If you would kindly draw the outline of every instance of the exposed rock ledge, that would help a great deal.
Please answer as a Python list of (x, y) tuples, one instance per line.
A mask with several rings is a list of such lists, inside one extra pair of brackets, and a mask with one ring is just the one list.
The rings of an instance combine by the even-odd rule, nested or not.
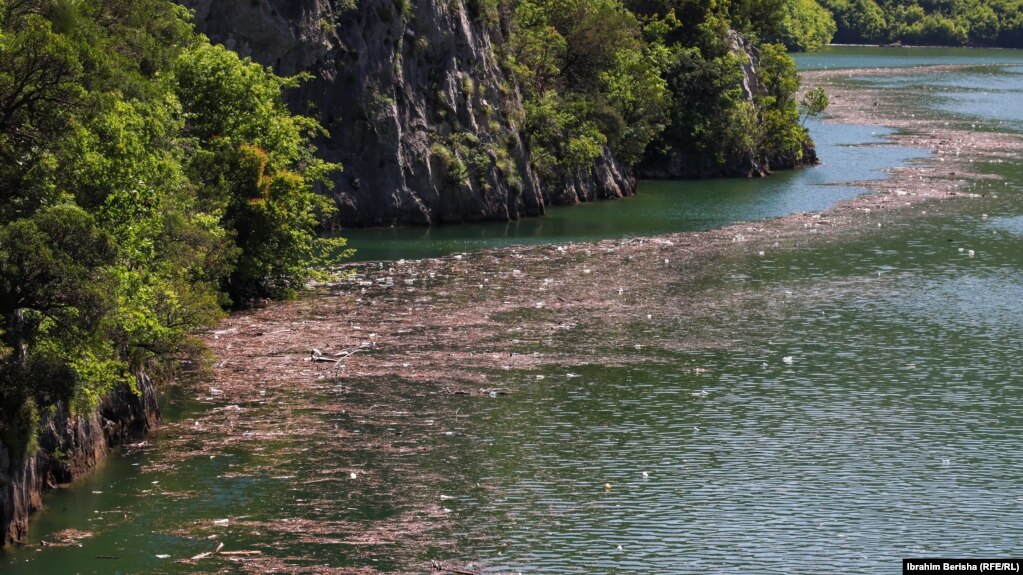
[(154, 385), (148, 377), (141, 375), (136, 378), (139, 395), (126, 388), (110, 394), (104, 401), (96, 413), (88, 417), (71, 417), (66, 408), (58, 409), (56, 413), (43, 417), (39, 448), (33, 455), (25, 459), (14, 457), (8, 447), (0, 441), (0, 528), (3, 534), (3, 545), (23, 541), (28, 533), (28, 522), (31, 514), (42, 508), (42, 493), (68, 483), (94, 469), (107, 455), (111, 448), (124, 443), (131, 438), (155, 428), (159, 418), (159, 412)]

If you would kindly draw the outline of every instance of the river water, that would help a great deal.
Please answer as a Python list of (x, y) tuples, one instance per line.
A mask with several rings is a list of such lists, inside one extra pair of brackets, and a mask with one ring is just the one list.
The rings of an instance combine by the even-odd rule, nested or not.
[(884, 138), (891, 130), (879, 127), (827, 124), (810, 120), (808, 124), (826, 166), (822, 168), (778, 172), (766, 179), (728, 179), (685, 181), (642, 181), (636, 196), (610, 202), (597, 202), (575, 206), (549, 208), (545, 217), (524, 219), (506, 224), (473, 224), (427, 228), (373, 228), (349, 230), (344, 234), (356, 251), (355, 261), (433, 257), (494, 247), (525, 244), (587, 241), (710, 229), (738, 222), (782, 216), (798, 211), (818, 211), (863, 193), (862, 188), (842, 184), (884, 178), (883, 169), (924, 156), (923, 151), (890, 145)]
[[(397, 569), (429, 558), (479, 560), (487, 573), (810, 573), (836, 566), (849, 573), (899, 572), (902, 556), (1020, 556), (1023, 527), (1023, 281), (1023, 162), (994, 161), (977, 168), (995, 178), (973, 185), (984, 198), (920, 205), (873, 234), (776, 250), (762, 258), (725, 257), (666, 299), (655, 326), (626, 334), (642, 361), (495, 374), (508, 396), (460, 399), (466, 413), (449, 432), (426, 438), (436, 448), (409, 464), (432, 485), (421, 493), (443, 505), (442, 546), (391, 543), (358, 545), (297, 539), (280, 558), (304, 556), (304, 572), (316, 572), (320, 565)], [(2, 573), (235, 572), (231, 563), (175, 563), (211, 547), (194, 527), (230, 517), (232, 524), (310, 515), (309, 500), (367, 528), (404, 510), (394, 484), (354, 496), (332, 483), (306, 483), (298, 494), (289, 479), (313, 473), (324, 458), (348, 458), (386, 478), (387, 459), (284, 435), (273, 444), (290, 458), (268, 464), (258, 450), (189, 459), (186, 466), (160, 467), (170, 455), (155, 436), (155, 448), (117, 454), (93, 476), (47, 499), (48, 510), (33, 520), (31, 544), (50, 539), (61, 529), (90, 531), (79, 547), (8, 549), (0, 558)], [(816, 124), (813, 131), (826, 162), (820, 167), (763, 180), (643, 184), (638, 198), (560, 210), (543, 219), (504, 226), (354, 233), (353, 242), (369, 259), (434, 255), (518, 242), (572, 241), (697, 229), (827, 207), (862, 190), (834, 183), (880, 176), (879, 169), (920, 158), (920, 152), (883, 144), (884, 129)], [(804, 68), (897, 66), (953, 62), (979, 65), (963, 72), (849, 79), (902, 92), (917, 112), (984, 129), (1017, 129), (1023, 92), (1023, 53), (1008, 51), (835, 48), (798, 58)], [(235, 547), (264, 549), (264, 530), (225, 527)], [(203, 409), (184, 396), (166, 399), (168, 421), (183, 421)], [(440, 399), (422, 395), (402, 404), (412, 413), (433, 414)], [(672, 299), (691, 301), (701, 308), (698, 323), (673, 311)], [(645, 344), (674, 339), (700, 343), (669, 348)], [(365, 425), (361, 430), (382, 437), (397, 431)], [(412, 417), (407, 432), (426, 433), (423, 421)], [(420, 483), (410, 483), (403, 497), (416, 500)], [(583, 346), (608, 334), (587, 334), (576, 343)], [(340, 415), (332, 425), (356, 425)]]

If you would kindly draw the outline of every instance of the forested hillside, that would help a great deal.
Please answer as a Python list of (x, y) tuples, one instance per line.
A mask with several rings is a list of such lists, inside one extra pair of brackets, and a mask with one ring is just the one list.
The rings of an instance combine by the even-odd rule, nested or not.
[(525, 128), (542, 179), (557, 179), (559, 169), (580, 169), (599, 155), (604, 145), (627, 166), (639, 166), (640, 175), (651, 177), (687, 177), (707, 175), (748, 175), (776, 168), (790, 168), (809, 160), (808, 136), (799, 123), (794, 94), (798, 84), (795, 67), (781, 45), (760, 43), (778, 32), (785, 17), (781, 2), (727, 1), (712, 3), (691, 1), (651, 0), (527, 0), (514, 4), (507, 58), (525, 94)]
[(914, 45), (1023, 47), (1023, 0), (786, 0), (786, 18), (780, 38), (792, 50), (812, 50), (831, 40), (836, 43), (877, 44), (900, 43)]

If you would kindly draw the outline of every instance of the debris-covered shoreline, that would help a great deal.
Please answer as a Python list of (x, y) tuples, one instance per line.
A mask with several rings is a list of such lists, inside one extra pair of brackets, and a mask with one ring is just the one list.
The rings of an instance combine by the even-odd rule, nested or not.
[[(180, 536), (230, 541), (231, 530), (261, 539), (249, 555), (209, 555), (196, 560), (206, 569), (316, 573), (476, 572), (480, 567), (463, 563), (410, 562), (382, 569), (313, 567), (295, 552), (298, 543), (344, 545), (355, 562), (371, 550), (392, 548), (406, 557), (418, 557), (426, 550), (443, 557), (460, 558), (456, 543), (447, 539), (445, 528), (454, 518), (443, 502), (442, 477), (422, 474), (414, 460), (439, 448), (434, 438), (458, 434), (472, 402), (516, 392), (504, 372), (536, 377), (550, 366), (613, 365), (655, 361), (650, 354), (634, 354), (636, 346), (673, 350), (730, 345), (695, 331), (687, 340), (663, 336), (657, 325), (683, 319), (696, 325), (715, 295), (701, 292), (700, 282), (722, 259), (770, 257), (775, 251), (811, 248), (821, 242), (881, 233), (889, 223), (927, 209), (920, 203), (943, 198), (973, 199), (971, 163), (995, 155), (1017, 154), (1023, 146), (1017, 135), (962, 131), (925, 118), (909, 118), (889, 93), (845, 86), (836, 81), (848, 75), (913, 73), (905, 69), (804, 72), (804, 84), (823, 85), (832, 96), (831, 121), (897, 127), (892, 143), (932, 150), (932, 157), (892, 170), (887, 179), (863, 183), (871, 192), (818, 214), (799, 213), (771, 220), (741, 223), (715, 230), (586, 243), (510, 247), (432, 259), (365, 263), (346, 267), (351, 276), (317, 286), (305, 298), (232, 315), (205, 338), (215, 358), (210, 380), (192, 392), (205, 407), (186, 421), (169, 422), (161, 436), (161, 458), (148, 464), (147, 470), (183, 468), (195, 457), (220, 457), (241, 451), (251, 455), (244, 472), (277, 479), (297, 490), (333, 484), (342, 498), (299, 501), (304, 514), (272, 520), (237, 517), (206, 521), (174, 532)], [(366, 491), (391, 499), (398, 512), (378, 522), (345, 520), (345, 507)], [(313, 467), (297, 471), (281, 469), (298, 453)], [(379, 453), (373, 466), (344, 454)]]

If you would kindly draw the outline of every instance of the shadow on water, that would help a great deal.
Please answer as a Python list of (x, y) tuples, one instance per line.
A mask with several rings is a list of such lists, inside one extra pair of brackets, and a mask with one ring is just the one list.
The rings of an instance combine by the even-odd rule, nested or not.
[(863, 189), (841, 184), (882, 178), (884, 169), (925, 156), (926, 152), (886, 144), (883, 136), (890, 131), (877, 127), (853, 126), (811, 122), (809, 126), (824, 165), (799, 170), (778, 172), (764, 179), (718, 179), (691, 181), (645, 181), (640, 183), (637, 196), (576, 206), (551, 208), (545, 216), (504, 224), (473, 224), (456, 226), (354, 229), (341, 232), (356, 251), (355, 261), (367, 261), (422, 258), (510, 245), (586, 241), (710, 229), (738, 222), (776, 217), (800, 211), (818, 211), (863, 193)]

